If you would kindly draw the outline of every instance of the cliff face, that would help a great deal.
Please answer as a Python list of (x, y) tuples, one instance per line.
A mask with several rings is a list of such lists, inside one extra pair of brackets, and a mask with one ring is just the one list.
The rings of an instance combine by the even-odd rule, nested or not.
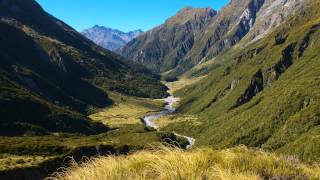
[(259, 11), (255, 25), (252, 29), (250, 33), (248, 34), (247, 39), (252, 41), (253, 42), (262, 38), (267, 34), (273, 29), (274, 29), (280, 25), (285, 21), (286, 21), (288, 17), (293, 16), (296, 12), (298, 10), (303, 6), (303, 0), (266, 0), (260, 11)]

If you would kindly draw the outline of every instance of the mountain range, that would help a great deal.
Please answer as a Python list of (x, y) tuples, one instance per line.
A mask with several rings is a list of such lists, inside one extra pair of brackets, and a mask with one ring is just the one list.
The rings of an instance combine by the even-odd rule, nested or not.
[(98, 45), (109, 50), (114, 51), (119, 49), (126, 45), (129, 42), (144, 32), (141, 30), (137, 30), (131, 31), (126, 33), (119, 30), (109, 28), (97, 25), (91, 28), (87, 29), (86, 29), (81, 32), (84, 36), (91, 40)]
[(170, 18), (163, 24), (145, 33), (132, 41), (127, 45), (121, 49), (120, 54), (144, 65), (153, 71), (169, 77), (174, 77), (182, 74), (194, 66), (205, 61), (213, 58), (231, 48), (244, 38), (248, 43), (262, 38), (265, 34), (285, 21), (292, 12), (299, 8), (299, 4), (301, 4), (302, 0), (253, 0), (237, 0), (231, 2), (218, 12), (210, 8), (194, 8), (188, 7), (181, 10), (174, 16)]

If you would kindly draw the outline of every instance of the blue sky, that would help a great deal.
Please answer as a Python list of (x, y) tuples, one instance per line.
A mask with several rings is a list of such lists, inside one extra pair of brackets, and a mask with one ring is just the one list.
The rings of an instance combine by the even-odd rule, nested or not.
[(230, 1), (228, 0), (37, 0), (46, 11), (70, 25), (79, 31), (97, 25), (101, 25), (112, 28), (121, 30), (126, 32), (131, 30), (140, 29), (145, 31), (163, 23), (167, 18), (173, 15), (182, 8), (187, 6), (198, 7), (211, 7), (214, 9), (218, 10)]

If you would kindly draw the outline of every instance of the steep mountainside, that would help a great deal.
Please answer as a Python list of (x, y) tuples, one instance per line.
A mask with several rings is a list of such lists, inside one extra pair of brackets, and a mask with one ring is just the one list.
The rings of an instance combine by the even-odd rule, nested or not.
[(183, 58), (188, 56), (187, 54), (192, 48), (195, 42), (196, 37), (203, 32), (206, 25), (216, 16), (216, 12), (210, 8), (202, 9), (188, 8), (182, 10), (175, 16), (167, 20), (166, 23), (147, 32), (132, 41), (121, 50), (121, 54), (143, 64), (150, 69), (156, 72), (164, 72), (174, 68), (179, 64), (183, 64)]
[[(202, 121), (195, 126), (190, 123), (179, 123), (171, 124), (166, 128), (173, 129), (177, 132), (192, 135), (197, 138), (199, 144), (207, 144), (217, 147), (228, 147), (239, 144), (297, 155), (302, 159), (310, 161), (315, 160), (320, 161), (320, 113), (319, 109), (320, 103), (320, 57), (318, 51), (320, 47), (320, 20), (319, 1), (305, 0), (280, 26), (271, 30), (248, 45), (246, 38), (228, 51), (209, 61), (204, 65), (194, 68), (185, 75), (191, 77), (205, 76), (202, 80), (178, 91), (176, 94), (183, 98), (178, 111), (185, 113), (198, 115)], [(266, 23), (271, 19), (266, 18)]]
[(129, 58), (139, 62), (145, 65), (152, 70), (156, 72), (164, 72), (167, 77), (175, 77), (196, 65), (214, 57), (224, 52), (235, 45), (247, 35), (251, 35), (247, 39), (250, 41), (262, 38), (265, 33), (281, 24), (298, 6), (301, 0), (294, 0), (290, 1), (284, 0), (233, 0), (225, 7), (217, 13), (213, 10), (209, 8), (205, 9), (197, 9), (187, 8), (182, 10), (178, 14), (166, 21), (166, 23), (147, 32), (131, 42), (121, 50), (121, 54)]
[(107, 49), (114, 51), (124, 46), (133, 39), (143, 33), (143, 31), (139, 30), (131, 31), (127, 33), (123, 32), (119, 30), (108, 28), (101, 26), (97, 26), (97, 25), (93, 27), (88, 29), (83, 30), (81, 33), (89, 39), (91, 40), (98, 45)]
[(48, 14), (33, 0), (0, 0), (0, 84), (0, 102), (1, 108), (0, 135), (19, 135), (27, 133), (66, 132), (78, 132), (87, 134), (101, 132), (108, 129), (100, 123), (93, 123), (83, 115), (90, 107), (103, 107), (111, 104), (106, 91), (115, 91), (129, 95), (148, 97), (163, 97), (166, 93), (166, 87), (161, 84), (157, 77), (141, 66), (125, 61), (119, 56), (97, 46), (67, 25)]

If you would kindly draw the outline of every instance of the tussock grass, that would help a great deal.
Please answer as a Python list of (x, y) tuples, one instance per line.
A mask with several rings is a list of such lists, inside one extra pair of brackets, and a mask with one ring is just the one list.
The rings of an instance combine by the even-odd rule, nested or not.
[(55, 157), (47, 156), (48, 157), (40, 156), (27, 156), (7, 154), (0, 154), (0, 171), (18, 168), (25, 167), (29, 167), (36, 166), (41, 163)]
[(94, 180), (117, 179), (167, 179), (171, 180), (182, 179), (188, 180), (201, 179), (241, 179), (278, 178), (309, 179), (320, 179), (320, 170), (319, 166), (313, 165), (313, 166), (300, 163), (296, 158), (290, 158), (280, 157), (273, 154), (251, 149), (242, 146), (225, 150), (214, 150), (210, 148), (203, 148), (185, 152), (179, 149), (164, 147), (148, 150), (138, 152), (128, 156), (118, 156), (100, 157), (81, 164), (74, 163), (70, 168), (56, 174), (47, 179), (54, 180), (83, 180), (87, 179)]

